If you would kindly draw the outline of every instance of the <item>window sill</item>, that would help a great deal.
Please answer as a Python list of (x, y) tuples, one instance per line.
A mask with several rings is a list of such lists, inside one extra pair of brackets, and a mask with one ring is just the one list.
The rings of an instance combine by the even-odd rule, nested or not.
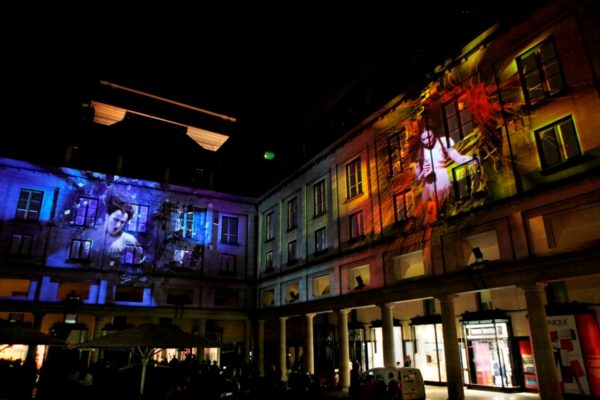
[(531, 114), (535, 110), (562, 96), (570, 94), (572, 92), (571, 88), (567, 86), (561, 90), (549, 96), (540, 99), (533, 104), (527, 103), (520, 108), (526, 114)]
[(586, 162), (591, 161), (594, 157), (587, 155), (577, 155), (579, 156), (574, 156), (570, 158), (559, 164), (541, 170), (540, 172), (542, 176), (548, 176), (557, 173), (575, 166), (580, 165)]

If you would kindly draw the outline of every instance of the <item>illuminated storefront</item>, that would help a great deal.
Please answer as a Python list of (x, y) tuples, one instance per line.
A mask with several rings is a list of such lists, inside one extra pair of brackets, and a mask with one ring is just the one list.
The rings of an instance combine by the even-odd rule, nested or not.
[(508, 389), (519, 387), (516, 377), (512, 347), (512, 334), (510, 321), (507, 317), (503, 319), (481, 320), (463, 320), (464, 337), (466, 341), (466, 359), (468, 363), (469, 377), (469, 384)]

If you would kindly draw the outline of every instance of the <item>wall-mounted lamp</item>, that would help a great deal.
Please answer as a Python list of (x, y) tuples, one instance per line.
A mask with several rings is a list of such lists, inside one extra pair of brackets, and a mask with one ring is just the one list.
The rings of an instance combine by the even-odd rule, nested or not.
[(482, 252), (479, 247), (474, 247), (472, 250), (472, 252), (475, 258), (477, 263), (480, 263), (484, 261), (483, 255)]

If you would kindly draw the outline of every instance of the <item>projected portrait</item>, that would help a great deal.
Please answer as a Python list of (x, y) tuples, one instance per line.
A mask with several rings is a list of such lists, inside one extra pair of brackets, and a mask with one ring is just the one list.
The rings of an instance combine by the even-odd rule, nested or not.
[(444, 208), (452, 186), (449, 175), (446, 168), (449, 161), (451, 160), (458, 164), (462, 164), (473, 160), (471, 156), (462, 155), (452, 148), (454, 142), (449, 138), (449, 147), (439, 137), (435, 135), (431, 129), (425, 128), (420, 134), (419, 147), (416, 156), (416, 167), (417, 179), (423, 183), (422, 199), (425, 209), (425, 223), (434, 222), (437, 218), (437, 211)]
[(128, 222), (134, 217), (135, 209), (132, 205), (115, 196), (111, 196), (107, 202), (106, 214), (104, 217), (104, 222), (102, 226), (96, 228), (90, 237), (92, 240), (94, 248), (99, 249), (107, 257), (111, 260), (119, 260), (125, 264), (138, 264), (142, 262), (144, 257), (144, 250), (134, 235), (125, 231)]

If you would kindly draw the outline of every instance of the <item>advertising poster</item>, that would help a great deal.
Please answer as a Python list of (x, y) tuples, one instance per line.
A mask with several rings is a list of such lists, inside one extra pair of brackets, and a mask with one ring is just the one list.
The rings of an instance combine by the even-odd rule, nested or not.
[(580, 395), (590, 395), (590, 390), (586, 373), (584, 359), (581, 348), (575, 317), (572, 315), (564, 315), (560, 316), (548, 316), (548, 327), (552, 346), (554, 353), (555, 363), (563, 392), (566, 393)]

